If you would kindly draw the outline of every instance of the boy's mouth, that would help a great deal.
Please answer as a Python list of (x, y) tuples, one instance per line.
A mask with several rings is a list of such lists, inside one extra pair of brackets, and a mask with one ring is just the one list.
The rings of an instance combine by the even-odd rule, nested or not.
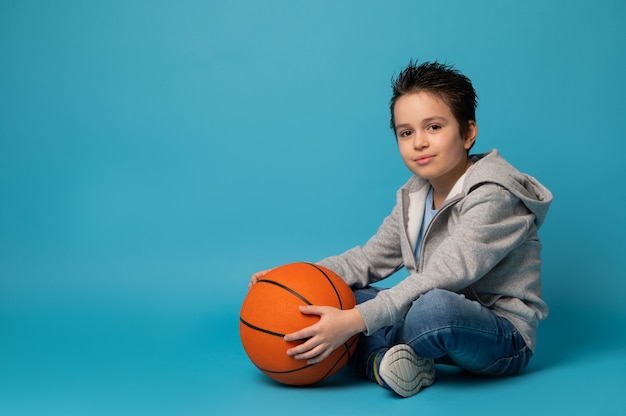
[(416, 158), (415, 157), (415, 162), (420, 165), (424, 165), (428, 163), (433, 160), (435, 156), (433, 155), (423, 155)]

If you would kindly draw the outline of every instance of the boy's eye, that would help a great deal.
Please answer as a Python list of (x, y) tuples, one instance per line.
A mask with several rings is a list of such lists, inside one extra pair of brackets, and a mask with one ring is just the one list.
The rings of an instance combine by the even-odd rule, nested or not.
[(399, 137), (406, 138), (404, 137), (409, 137), (411, 135), (411, 131), (409, 130), (404, 130), (399, 133)]
[(442, 127), (439, 125), (429, 125), (427, 129), (431, 131), (435, 131), (440, 129)]

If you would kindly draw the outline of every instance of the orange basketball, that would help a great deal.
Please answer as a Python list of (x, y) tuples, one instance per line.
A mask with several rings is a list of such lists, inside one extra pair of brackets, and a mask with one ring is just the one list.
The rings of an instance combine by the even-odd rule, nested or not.
[(304, 341), (286, 342), (283, 335), (297, 331), (318, 322), (319, 316), (302, 314), (298, 309), (302, 305), (330, 306), (342, 309), (352, 309), (355, 305), (355, 299), (351, 290), (340, 277), (328, 269), (318, 265), (300, 262), (280, 266), (270, 271), (250, 289), (243, 303), (240, 314), (240, 337), (246, 353), (255, 366), (272, 379), (281, 383), (292, 385), (310, 385), (330, 377), (345, 365), (354, 352), (358, 341), (358, 334), (352, 337), (322, 362), (310, 365), (304, 360), (298, 360), (286, 354), (286, 350)]

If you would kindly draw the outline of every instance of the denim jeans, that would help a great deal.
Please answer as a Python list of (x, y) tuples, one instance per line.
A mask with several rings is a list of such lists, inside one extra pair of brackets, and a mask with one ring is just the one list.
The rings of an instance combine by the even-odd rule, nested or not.
[[(375, 354), (381, 352), (397, 344), (407, 344), (420, 356), (433, 359), (437, 363), (456, 365), (469, 372), (480, 375), (503, 376), (515, 374), (525, 368), (531, 358), (532, 353), (515, 327), (506, 319), (495, 314), (488, 308), (459, 294), (439, 289), (435, 289), (424, 294), (414, 301), (411, 307), (403, 319), (392, 326), (383, 328), (368, 336), (361, 335), (357, 349), (350, 364), (360, 374), (372, 380), (371, 362)], [(357, 303), (361, 303), (373, 298), (382, 289), (375, 287), (368, 287), (354, 291)]]

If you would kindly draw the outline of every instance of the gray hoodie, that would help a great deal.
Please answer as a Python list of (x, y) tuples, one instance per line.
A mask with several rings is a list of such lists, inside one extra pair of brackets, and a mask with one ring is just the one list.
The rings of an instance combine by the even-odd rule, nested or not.
[(365, 333), (369, 335), (381, 328), (392, 325), (402, 319), (414, 301), (421, 295), (435, 288), (455, 291), (490, 308), (493, 312), (510, 320), (523, 336), (529, 348), (535, 351), (537, 323), (547, 316), (548, 309), (541, 297), (541, 245), (537, 232), (544, 220), (552, 199), (551, 192), (532, 177), (520, 172), (502, 158), (495, 149), (485, 154), (471, 156), (473, 164), (457, 182), (427, 229), (422, 243), (420, 264), (415, 261), (414, 248), (429, 183), (418, 176), (413, 176), (397, 193), (397, 204), (375, 234), (362, 246), (355, 247), (338, 256), (329, 257), (318, 262), (335, 272), (353, 288), (360, 288), (387, 278), (404, 267), (410, 273), (394, 287), (381, 291), (375, 299), (357, 305), (367, 328)]

